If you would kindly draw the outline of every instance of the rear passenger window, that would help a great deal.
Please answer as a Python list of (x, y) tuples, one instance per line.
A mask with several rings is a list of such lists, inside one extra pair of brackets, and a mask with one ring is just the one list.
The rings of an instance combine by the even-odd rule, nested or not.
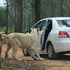
[(70, 27), (70, 20), (57, 20), (59, 26), (61, 26)]

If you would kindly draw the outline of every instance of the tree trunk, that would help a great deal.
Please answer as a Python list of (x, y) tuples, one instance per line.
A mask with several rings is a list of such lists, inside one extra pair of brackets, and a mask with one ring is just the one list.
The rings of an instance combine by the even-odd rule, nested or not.
[(40, 18), (40, 0), (35, 0), (35, 8), (36, 20), (37, 22)]
[(22, 0), (17, 0), (16, 3), (16, 21), (15, 28), (15, 32), (23, 32), (23, 27), (22, 23), (23, 17), (23, 9), (22, 4)]
[(60, 6), (61, 10), (60, 8), (61, 14), (61, 16), (64, 16), (63, 9), (63, 0), (61, 0), (60, 2)]
[(8, 1), (6, 0), (7, 4), (6, 9), (6, 28), (5, 33), (8, 34)]

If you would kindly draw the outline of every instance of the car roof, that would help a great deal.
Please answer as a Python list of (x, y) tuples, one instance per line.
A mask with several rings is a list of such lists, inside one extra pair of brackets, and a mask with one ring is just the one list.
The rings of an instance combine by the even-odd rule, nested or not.
[(69, 19), (70, 19), (70, 17), (47, 17), (49, 18), (40, 19), (43, 20), (51, 19), (54, 20), (52, 19), (58, 20)]
[(70, 21), (70, 17), (47, 17), (49, 18), (45, 18), (41, 19), (35, 23), (33, 27), (38, 23), (41, 21), (49, 19), (50, 20), (60, 20), (69, 19)]

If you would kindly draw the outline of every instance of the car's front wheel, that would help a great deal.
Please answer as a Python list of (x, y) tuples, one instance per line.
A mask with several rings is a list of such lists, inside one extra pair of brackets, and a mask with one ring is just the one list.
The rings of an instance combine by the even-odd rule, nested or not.
[(54, 50), (53, 46), (50, 42), (47, 46), (47, 52), (48, 58), (52, 59), (56, 59), (57, 55)]

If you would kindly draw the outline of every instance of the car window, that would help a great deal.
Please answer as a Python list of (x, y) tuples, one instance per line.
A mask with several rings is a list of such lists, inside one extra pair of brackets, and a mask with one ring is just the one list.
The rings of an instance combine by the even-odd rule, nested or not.
[(47, 20), (45, 20), (40, 22), (33, 27), (37, 28), (41, 28), (39, 29), (41, 30), (45, 29), (46, 21)]
[(57, 20), (59, 26), (61, 26), (70, 27), (70, 20)]

